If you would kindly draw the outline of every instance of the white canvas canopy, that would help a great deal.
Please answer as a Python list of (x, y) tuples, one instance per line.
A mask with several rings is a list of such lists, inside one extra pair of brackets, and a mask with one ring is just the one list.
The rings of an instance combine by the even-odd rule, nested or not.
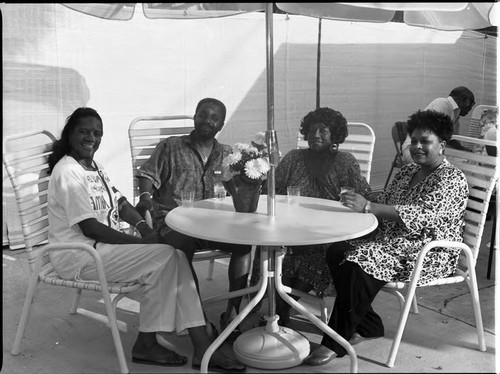
[[(263, 131), (271, 122), (278, 135), (282, 154), (296, 147), (299, 120), (321, 100), (321, 104), (341, 111), (348, 120), (368, 123), (377, 134), (371, 177), (372, 189), (382, 188), (394, 153), (389, 127), (438, 96), (446, 95), (453, 86), (466, 85), (476, 94), (476, 103), (495, 105), (497, 98), (496, 38), (473, 31), (444, 31), (392, 22), (348, 22), (291, 13), (273, 15), (273, 48), (267, 47), (266, 12), (245, 8), (225, 11), (227, 17), (185, 18), (197, 10), (206, 14), (207, 5), (181, 4), (176, 13), (181, 19), (147, 18), (142, 9), (145, 4), (127, 6), (134, 16), (127, 21), (114, 21), (77, 12), (61, 4), (3, 3), (0, 7), (3, 24), (3, 135), (45, 128), (58, 136), (68, 115), (78, 106), (93, 106), (104, 119), (105, 135), (97, 157), (105, 162), (113, 180), (126, 196), (131, 196), (132, 177), (126, 128), (133, 119), (141, 115), (194, 114), (194, 107), (200, 98), (211, 96), (223, 99), (228, 109), (226, 124), (218, 139), (227, 144), (249, 141), (257, 131)], [(5, 189), (9, 185), (4, 181), (4, 242), (15, 248), (16, 214), (9, 214), (12, 201)], [(489, 7), (489, 20), (496, 3), (486, 3)], [(321, 20), (321, 40), (318, 44), (318, 33)], [(462, 125), (466, 127), (468, 118), (462, 118)], [(105, 4), (99, 2), (95, 7), (102, 9)], [(321, 46), (321, 61), (316, 57)], [(321, 91), (316, 81), (320, 74)], [(278, 3), (275, 7), (294, 6)], [(87, 7), (93, 4), (73, 4)]]

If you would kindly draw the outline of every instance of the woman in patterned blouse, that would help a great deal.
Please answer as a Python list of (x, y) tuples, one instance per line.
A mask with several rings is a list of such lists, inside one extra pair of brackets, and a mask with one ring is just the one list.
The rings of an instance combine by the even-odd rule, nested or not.
[[(372, 308), (371, 304), (378, 292), (387, 282), (408, 281), (414, 269), (417, 255), (420, 249), (431, 240), (441, 240), (462, 241), (464, 217), (468, 196), (467, 180), (462, 172), (447, 161), (443, 151), (453, 132), (453, 124), (448, 116), (432, 110), (414, 112), (408, 119), (408, 128), (411, 139), (411, 153), (414, 163), (406, 165), (400, 170), (386, 190), (372, 203), (357, 193), (343, 193), (344, 205), (358, 212), (370, 211), (380, 220), (377, 229), (367, 237), (333, 244), (327, 251), (327, 261), (337, 293), (334, 308), (328, 325), (345, 339), (355, 342), (363, 338), (376, 338), (384, 335), (384, 328), (381, 318)], [(458, 261), (459, 249), (440, 248), (431, 251), (424, 262), (419, 285), (453, 274)], [(323, 365), (335, 358), (344, 356), (347, 352), (342, 346), (324, 334), (321, 344), (304, 362), (311, 365)]]
[[(339, 200), (341, 186), (352, 186), (355, 191), (363, 196), (368, 197), (371, 193), (371, 189), (365, 178), (361, 174), (360, 167), (356, 159), (351, 153), (339, 151), (338, 147), (348, 135), (347, 119), (339, 112), (326, 106), (310, 112), (301, 120), (300, 131), (310, 148), (304, 149), (294, 149), (285, 155), (278, 165), (275, 172), (276, 188), (276, 194), (287, 195), (287, 186), (299, 186), (301, 196), (335, 200)], [(333, 287), (330, 274), (325, 262), (325, 253), (329, 244), (321, 245), (297, 246), (289, 247), (283, 261), (283, 284), (307, 293), (312, 290), (320, 296), (328, 296)], [(290, 306), (284, 302), (277, 295), (277, 312), (280, 317), (278, 321), (281, 326), (289, 323)]]

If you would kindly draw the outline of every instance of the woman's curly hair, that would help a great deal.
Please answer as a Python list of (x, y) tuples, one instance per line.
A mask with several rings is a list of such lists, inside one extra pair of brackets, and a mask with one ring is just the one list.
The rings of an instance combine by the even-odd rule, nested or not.
[(444, 113), (433, 110), (419, 110), (408, 117), (408, 134), (412, 134), (415, 129), (428, 130), (434, 133), (442, 140), (449, 142), (453, 134), (454, 129), (453, 127), (453, 123), (450, 117)]
[(337, 144), (343, 143), (345, 139), (348, 135), (347, 122), (346, 118), (338, 111), (335, 110), (328, 107), (322, 107), (308, 113), (302, 120), (300, 126), (300, 133), (304, 136), (304, 140), (307, 140), (307, 134), (311, 125), (319, 123), (323, 123), (330, 130), (332, 143)]

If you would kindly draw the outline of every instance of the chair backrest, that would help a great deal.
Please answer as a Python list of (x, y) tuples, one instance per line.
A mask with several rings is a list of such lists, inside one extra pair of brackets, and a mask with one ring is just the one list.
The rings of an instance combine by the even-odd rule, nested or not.
[(402, 154), (402, 145), (406, 138), (408, 134), (408, 125), (406, 121), (398, 121), (396, 122), (395, 122), (391, 130), (391, 134), (393, 141), (397, 154), (401, 156)]
[[(372, 161), (375, 142), (375, 134), (371, 127), (365, 123), (355, 122), (348, 122), (348, 135), (343, 143), (339, 144), (339, 150), (349, 152), (353, 154), (357, 160), (360, 166), (362, 176), (364, 176), (369, 184), (372, 165)], [(308, 148), (308, 142), (304, 140), (302, 135), (299, 132), (299, 137), (297, 143), (297, 148)]]
[[(467, 151), (447, 147), (445, 151), (446, 159), (463, 171), (468, 181), (469, 195), (465, 218), (464, 242), (471, 248), (475, 259), (477, 259), (489, 205), (492, 193), (498, 180), (498, 171), (496, 157), (483, 154), (477, 154)], [(462, 136), (454, 136), (457, 140), (470, 142), (474, 144), (490, 145), (496, 142)]]
[[(131, 122), (128, 132), (130, 144), (132, 167), (132, 175), (135, 176), (135, 173), (152, 154), (157, 144), (162, 140), (172, 136), (176, 136), (188, 134), (194, 129), (193, 120), (193, 116), (183, 115), (173, 115), (169, 116), (142, 116), (135, 119)], [(134, 205), (137, 203), (137, 199), (139, 194), (139, 190), (137, 178), (133, 177), (133, 191)]]
[(23, 238), (28, 257), (30, 268), (33, 269), (34, 255), (32, 251), (33, 247), (46, 243), (48, 238), (48, 212), (47, 208), (49, 175), (48, 159), (52, 151), (55, 138), (50, 132), (43, 130), (8, 136), (3, 139), (3, 161), (8, 175), (13, 187), (15, 197), (22, 229)]
[(468, 137), (477, 138), (480, 136), (481, 129), (480, 122), (481, 117), (488, 109), (498, 110), (498, 106), (484, 105), (478, 105), (472, 112), (470, 121), (467, 134)]

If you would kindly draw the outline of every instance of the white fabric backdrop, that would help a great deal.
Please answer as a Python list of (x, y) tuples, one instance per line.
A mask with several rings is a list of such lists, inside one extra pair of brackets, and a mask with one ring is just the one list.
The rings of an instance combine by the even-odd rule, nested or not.
[[(84, 15), (57, 4), (1, 4), (3, 24), (3, 136), (43, 127), (59, 136), (67, 116), (78, 106), (89, 106), (98, 110), (104, 121), (104, 139), (96, 157), (105, 163), (112, 178), (125, 195), (131, 196), (132, 177), (127, 129), (133, 119), (141, 115), (192, 114), (198, 101), (207, 96), (220, 98), (229, 109), (225, 127), (218, 138), (225, 143), (248, 142), (256, 132), (266, 130), (266, 75), (265, 22), (263, 13), (247, 14), (231, 17), (200, 20), (148, 20), (138, 11), (131, 21), (111, 21)], [(495, 105), (497, 99), (496, 38), (473, 32), (449, 32), (411, 27), (404, 24), (356, 23), (322, 20), (321, 104), (341, 111), (348, 120), (364, 122), (372, 126), (377, 136), (371, 179), (373, 189), (383, 187), (394, 153), (390, 132), (393, 123), (406, 117), (438, 96), (446, 96), (454, 86), (465, 85), (475, 93), (477, 103)], [(300, 16), (275, 15), (274, 28), (275, 122), (280, 148), (283, 154), (295, 147), (299, 120), (316, 105), (316, 64), (318, 19)], [(469, 117), (462, 119), (461, 132), (465, 134)], [(13, 225), (8, 232), (16, 232)]]

